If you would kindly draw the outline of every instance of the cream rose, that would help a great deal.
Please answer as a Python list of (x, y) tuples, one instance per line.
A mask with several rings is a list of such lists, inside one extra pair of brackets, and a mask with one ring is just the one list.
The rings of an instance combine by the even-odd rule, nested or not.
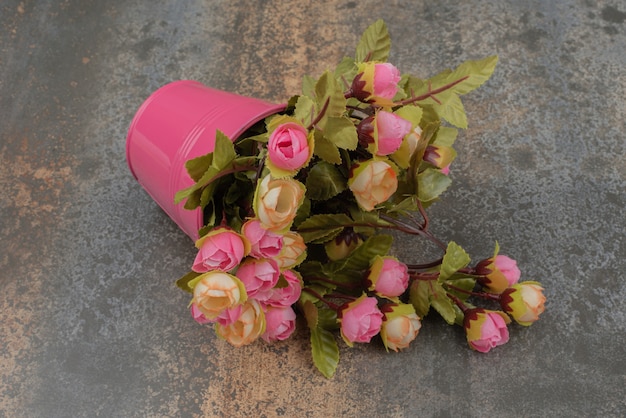
[(196, 279), (197, 281), (193, 290), (193, 298), (192, 302), (197, 308), (208, 320), (215, 319), (220, 313), (226, 309), (234, 307), (246, 301), (247, 297), (246, 291), (242, 282), (236, 277), (227, 273), (215, 270), (203, 274)]
[(369, 160), (367, 161), (355, 164), (352, 168), (348, 182), (349, 187), (355, 197), (357, 202), (364, 210), (369, 211), (373, 210), (375, 206), (388, 200), (397, 189), (398, 183), (396, 174), (390, 164), (382, 160)]
[(239, 316), (237, 320), (227, 325), (216, 324), (216, 331), (218, 335), (235, 347), (240, 347), (251, 343), (264, 333), (266, 328), (266, 322), (263, 310), (259, 302), (255, 299), (251, 299), (243, 305)]
[(273, 231), (283, 231), (288, 229), (296, 215), (298, 209), (302, 203), (305, 192), (305, 188), (303, 184), (290, 178), (280, 179), (273, 179), (270, 175), (266, 175), (262, 180), (257, 187), (254, 204), (254, 208), (257, 216), (264, 228)]

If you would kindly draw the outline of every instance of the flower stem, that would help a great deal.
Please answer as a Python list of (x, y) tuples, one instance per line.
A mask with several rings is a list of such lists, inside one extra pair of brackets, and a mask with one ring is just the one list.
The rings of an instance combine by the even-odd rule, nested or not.
[(461, 310), (464, 314), (470, 309), (457, 297), (449, 293), (446, 293), (447, 297), (451, 299)]
[(437, 94), (447, 90), (464, 81), (470, 77), (468, 75), (454, 81), (434, 90), (431, 90), (430, 80), (428, 86), (428, 90), (425, 94), (418, 96), (412, 96), (411, 98), (403, 100), (393, 105), (398, 106), (403, 106), (412, 103), (430, 98), (431, 98), (440, 104), (442, 103), (434, 96)]
[(310, 288), (306, 287), (304, 287), (301, 291), (305, 291), (310, 294), (317, 298), (319, 300), (326, 304), (327, 306), (335, 311), (339, 311), (339, 306), (325, 299), (324, 298), (324, 297), (314, 290)]
[(327, 98), (322, 108), (316, 117), (307, 128), (307, 130), (311, 130), (324, 116), (327, 110), (328, 106), (329, 106), (330, 98)]
[(447, 283), (445, 284), (448, 289), (452, 290), (472, 296), (479, 297), (485, 299), (496, 301), (500, 301), (500, 295), (498, 295), (482, 292), (475, 292), (466, 290), (450, 284)]

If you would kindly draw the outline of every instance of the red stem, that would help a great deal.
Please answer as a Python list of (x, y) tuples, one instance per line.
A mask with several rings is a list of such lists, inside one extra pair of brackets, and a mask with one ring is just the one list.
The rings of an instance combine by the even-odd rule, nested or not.
[(434, 90), (431, 90), (431, 85), (429, 80), (428, 92), (422, 95), (403, 100), (395, 104), (401, 106), (430, 98), (431, 98), (440, 104), (442, 103), (433, 95), (435, 95), (449, 89), (462, 82), (469, 78), (469, 75), (468, 75), (454, 81)]

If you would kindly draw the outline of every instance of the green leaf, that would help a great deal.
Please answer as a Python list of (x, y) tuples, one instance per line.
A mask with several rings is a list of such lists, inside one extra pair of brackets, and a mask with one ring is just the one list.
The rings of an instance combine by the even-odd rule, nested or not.
[(383, 20), (379, 19), (365, 30), (356, 49), (355, 59), (357, 62), (374, 61), (387, 61), (391, 44), (390, 37), (386, 25)]
[(313, 120), (313, 114), (315, 109), (315, 105), (312, 99), (306, 96), (300, 96), (296, 104), (295, 108), (294, 117), (301, 122), (304, 126), (308, 126)]
[(314, 154), (318, 156), (325, 161), (334, 164), (341, 164), (342, 162), (341, 156), (339, 150), (336, 145), (331, 142), (331, 141), (324, 137), (321, 131), (315, 130), (315, 140)]
[(313, 200), (327, 200), (335, 196), (345, 190), (347, 186), (346, 179), (334, 165), (321, 161), (312, 166), (306, 181), (306, 193), (309, 198)]
[[(476, 279), (465, 275), (456, 275), (456, 274), (446, 282), (453, 286), (462, 290), (463, 291), (459, 291), (452, 288), (447, 288), (449, 293), (453, 294), (460, 299), (464, 301), (471, 296), (466, 292), (471, 292), (474, 288), (476, 283)], [(455, 276), (462, 276), (456, 279)]]
[(392, 225), (385, 221), (381, 220), (379, 216), (377, 211), (366, 212), (361, 210), (356, 206), (354, 206), (349, 208), (351, 216), (355, 223), (361, 224), (357, 226), (353, 226), (354, 232), (370, 236), (376, 233), (376, 225), (381, 226), (388, 226)]
[(327, 119), (324, 131), (324, 135), (328, 140), (339, 148), (350, 150), (355, 150), (358, 144), (358, 137), (356, 127), (352, 121), (347, 117), (332, 117), (332, 116)]
[(332, 332), (319, 327), (311, 328), (311, 345), (313, 362), (318, 370), (327, 378), (331, 378), (335, 373), (339, 360), (339, 350), (336, 341)]
[(340, 232), (344, 226), (352, 224), (352, 219), (344, 214), (319, 214), (310, 217), (298, 225), (298, 232), (303, 238), (305, 243), (307, 243), (327, 236), (335, 232)]
[(427, 169), (418, 175), (418, 197), (421, 202), (428, 202), (434, 200), (449, 187), (452, 182), (450, 178), (436, 169)]
[(369, 268), (371, 260), (377, 255), (383, 256), (387, 254), (392, 246), (393, 238), (392, 236), (383, 234), (378, 234), (369, 238), (358, 247), (346, 258), (329, 264), (329, 271), (337, 272), (347, 270), (352, 272), (365, 270)]
[[(314, 303), (309, 300), (305, 300), (302, 304), (303, 312), (308, 326), (311, 330), (318, 327), (318, 310)], [(304, 292), (307, 294), (309, 293)]]
[(446, 120), (451, 124), (459, 128), (466, 129), (468, 125), (467, 122), (467, 117), (465, 113), (463, 105), (459, 96), (455, 95), (451, 95), (446, 102), (439, 106), (434, 106), (435, 111), (438, 113), (441, 118)]
[(228, 137), (221, 131), (217, 130), (216, 133), (215, 144), (215, 148), (213, 152), (213, 160), (211, 165), (220, 171), (229, 166), (233, 160), (237, 157), (234, 147), (234, 145)]
[(312, 77), (306, 74), (303, 78), (302, 85), (302, 89), (303, 95), (307, 96), (310, 98), (314, 98), (315, 96), (315, 86), (316, 82), (315, 78)]
[(336, 329), (340, 326), (337, 322), (337, 312), (325, 306), (323, 306), (318, 308), (318, 326), (326, 330), (331, 330)]
[(192, 271), (186, 274), (176, 281), (176, 286), (180, 288), (185, 291), (193, 294), (193, 288), (189, 286), (190, 282), (191, 282), (199, 276), (202, 274)]
[(186, 169), (189, 175), (193, 180), (197, 182), (204, 174), (208, 170), (212, 163), (213, 157), (213, 153), (208, 154), (204, 155), (188, 160), (185, 164)]
[[(346, 99), (344, 95), (343, 88), (337, 82), (333, 75), (327, 70), (318, 80), (315, 86), (315, 93), (318, 112), (324, 111), (324, 118), (329, 117), (342, 117), (346, 110)], [(324, 126), (324, 122), (320, 121), (320, 126)]]
[[(357, 73), (357, 66), (354, 59), (350, 57), (344, 57), (340, 63), (335, 67), (334, 75), (337, 80), (345, 80), (345, 82), (350, 83), (351, 80), (353, 80)], [(347, 88), (350, 86), (344, 86)]]
[(449, 80), (453, 80), (468, 76), (468, 78), (454, 87), (454, 91), (458, 94), (463, 95), (475, 89), (480, 86), (490, 78), (494, 71), (498, 60), (498, 56), (490, 56), (480, 60), (468, 60), (459, 65), (448, 77)]
[(455, 128), (449, 127), (440, 127), (438, 130), (434, 140), (432, 142), (433, 145), (444, 146), (452, 147), (456, 139), (459, 131)]
[(435, 282), (431, 282), (433, 291), (430, 296), (430, 301), (431, 305), (442, 317), (447, 323), (451, 325), (455, 323), (456, 317), (456, 313), (454, 309), (454, 305), (452, 301), (447, 297), (446, 293), (441, 284)]
[(411, 122), (412, 126), (414, 127), (418, 126), (422, 118), (423, 110), (421, 107), (412, 105), (407, 105), (402, 107), (395, 112), (396, 115), (402, 117), (402, 118)]
[(453, 241), (448, 243), (445, 255), (444, 255), (440, 269), (440, 274), (438, 280), (441, 283), (448, 279), (459, 270), (467, 266), (471, 260), (468, 254), (457, 244)]
[(415, 309), (416, 313), (420, 318), (424, 318), (428, 314), (430, 307), (430, 296), (431, 288), (430, 281), (420, 280), (414, 280), (411, 284), (409, 290), (409, 300)]

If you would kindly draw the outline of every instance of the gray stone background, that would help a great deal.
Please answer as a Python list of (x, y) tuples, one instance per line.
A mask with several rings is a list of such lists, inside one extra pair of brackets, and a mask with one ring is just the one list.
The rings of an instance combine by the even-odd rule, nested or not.
[[(0, 417), (306, 416), (403, 417), (624, 416), (626, 379), (625, 188), (626, 4), (619, 0), (497, 1), (328, 1), (2, 0), (0, 12)], [(381, 344), (359, 345), (351, 349), (341, 344), (341, 361), (335, 378), (327, 381), (312, 366), (305, 327), (284, 343), (270, 345), (260, 342), (241, 349), (232, 348), (188, 317), (188, 296), (174, 286), (174, 280), (187, 271), (194, 256), (193, 244), (162, 212), (130, 175), (125, 159), (125, 136), (134, 112), (150, 93), (172, 80), (195, 79), (214, 87), (280, 103), (298, 92), (303, 74), (318, 75), (354, 50), (361, 32), (378, 17), (387, 21), (392, 39), (391, 61), (402, 70), (425, 78), (465, 60), (498, 54), (501, 60), (491, 81), (464, 98), (470, 125), (457, 142), (459, 156), (452, 168), (453, 187), (429, 212), (439, 237), (458, 241), (476, 260), (490, 255), (496, 239), (504, 252), (518, 260), (524, 279), (542, 281), (548, 300), (542, 319), (530, 328), (512, 326), (510, 343), (485, 355), (468, 350), (462, 330), (427, 316), (418, 339), (401, 354), (386, 353)], [(399, 255), (421, 261), (429, 254), (421, 243), (402, 239), (396, 245)]]

